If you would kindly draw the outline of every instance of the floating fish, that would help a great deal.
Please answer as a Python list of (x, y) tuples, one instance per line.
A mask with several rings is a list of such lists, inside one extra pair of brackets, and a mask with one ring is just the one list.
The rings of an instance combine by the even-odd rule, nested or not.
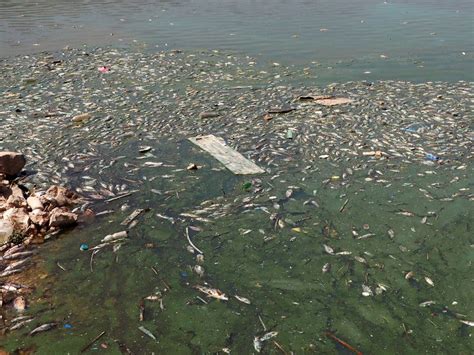
[(32, 330), (29, 334), (31, 336), (32, 336), (38, 333), (50, 330), (56, 327), (57, 327), (57, 323), (46, 323)]
[(221, 291), (220, 290), (207, 287), (199, 285), (197, 285), (193, 287), (202, 293), (206, 294), (207, 297), (215, 298), (220, 300), (227, 301), (228, 299), (225, 294)]
[(152, 334), (152, 332), (147, 329), (143, 326), (141, 326), (137, 328), (139, 329), (139, 330), (149, 337), (157, 342), (158, 342), (157, 338)]
[(236, 295), (233, 296), (239, 301), (246, 304), (251, 304), (250, 300), (244, 297)]
[(256, 351), (259, 353), (260, 353), (263, 347), (264, 342), (265, 342), (277, 336), (278, 334), (278, 332), (274, 331), (270, 332), (269, 332), (260, 337), (256, 336), (255, 335), (253, 343), (254, 347), (255, 351)]

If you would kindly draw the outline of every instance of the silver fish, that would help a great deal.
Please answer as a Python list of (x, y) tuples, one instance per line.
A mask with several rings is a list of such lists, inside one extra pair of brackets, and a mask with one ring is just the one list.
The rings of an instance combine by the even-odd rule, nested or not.
[(158, 342), (157, 338), (147, 329), (143, 326), (138, 327), (139, 330), (157, 342)]
[(32, 336), (38, 333), (50, 330), (56, 327), (57, 325), (57, 323), (46, 323), (32, 330), (29, 334), (31, 336)]

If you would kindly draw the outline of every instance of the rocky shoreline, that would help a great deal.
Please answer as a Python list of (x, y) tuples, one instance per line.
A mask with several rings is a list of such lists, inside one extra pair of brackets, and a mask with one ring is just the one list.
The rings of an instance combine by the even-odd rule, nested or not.
[[(24, 311), (27, 306), (26, 296), (34, 289), (34, 284), (24, 284), (21, 274), (33, 266), (32, 259), (36, 252), (35, 246), (66, 229), (75, 226), (80, 218), (93, 215), (91, 210), (80, 211), (76, 208), (72, 213), (73, 208), (81, 203), (81, 198), (75, 193), (61, 186), (52, 186), (45, 190), (35, 189), (30, 190), (22, 184), (22, 171), (27, 159), (20, 153), (12, 152), (0, 152), (0, 291), (0, 305), (1, 309), (12, 307), (19, 312)], [(10, 321), (3, 318), (4, 323)]]

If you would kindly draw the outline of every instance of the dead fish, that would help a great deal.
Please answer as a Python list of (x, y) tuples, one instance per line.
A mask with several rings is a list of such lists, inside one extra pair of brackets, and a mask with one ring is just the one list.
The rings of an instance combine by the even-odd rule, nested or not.
[(149, 330), (142, 326), (141, 326), (137, 328), (139, 329), (139, 330), (157, 342), (159, 341), (157, 339)]
[(219, 117), (220, 114), (218, 112), (212, 111), (204, 111), (199, 114), (199, 118), (202, 119), (212, 118)]
[(387, 291), (388, 288), (389, 287), (383, 284), (379, 283), (378, 285), (377, 283), (377, 286), (375, 290), (376, 295), (378, 295), (382, 294), (382, 293)]
[(56, 327), (57, 325), (57, 323), (46, 323), (36, 328), (29, 333), (30, 336), (32, 336), (38, 333), (50, 330)]
[(358, 240), (366, 239), (370, 237), (375, 236), (375, 234), (373, 233), (367, 233), (369, 234), (365, 234), (356, 238)]
[(398, 215), (399, 215), (411, 217), (415, 216), (416, 215), (412, 212), (408, 211), (401, 211), (396, 213)]
[(145, 167), (160, 167), (164, 165), (164, 163), (162, 162), (153, 162), (149, 161), (151, 162), (146, 162), (142, 165)]
[(5, 260), (11, 260), (25, 258), (35, 254), (35, 252), (33, 251), (23, 251), (25, 252), (20, 252), (8, 255), (2, 258)]
[(19, 316), (11, 320), (11, 324), (17, 323), (17, 322), (33, 318), (30, 316)]
[(323, 265), (322, 272), (325, 273), (330, 272), (331, 268), (331, 264), (329, 263), (327, 263)]
[(278, 335), (278, 332), (274, 331), (270, 332), (269, 332), (260, 337), (256, 336), (255, 335), (253, 343), (254, 347), (255, 351), (256, 351), (259, 353), (260, 353), (263, 347), (263, 344), (264, 342), (269, 340)]
[(334, 255), (339, 255), (343, 256), (346, 255), (350, 255), (353, 253), (349, 251), (342, 251), (337, 253)]
[(395, 232), (391, 229), (390, 228), (387, 232), (390, 238), (393, 239), (394, 239), (395, 235)]
[(126, 231), (122, 231), (109, 235), (105, 236), (100, 242), (107, 243), (121, 239), (127, 238), (128, 236), (128, 232)]
[(21, 328), (28, 323), (32, 322), (35, 318), (31, 318), (18, 322), (14, 325), (9, 328), (10, 331), (16, 330)]
[(373, 292), (371, 288), (368, 286), (364, 284), (362, 284), (362, 288), (363, 290), (362, 295), (365, 297), (373, 296)]
[(295, 110), (296, 110), (296, 108), (288, 107), (285, 107), (281, 108), (272, 108), (266, 112), (269, 114), (282, 114), (291, 112)]
[(426, 307), (436, 303), (437, 302), (433, 301), (429, 300), (431, 301), (426, 301), (419, 304), (420, 307)]
[(139, 153), (145, 153), (151, 150), (153, 148), (149, 146), (140, 146), (139, 149)]
[(474, 321), (459, 320), (460, 322), (471, 327), (474, 327)]
[(194, 163), (190, 163), (187, 167), (186, 169), (190, 171), (193, 170), (198, 170), (199, 168), (199, 166)]
[(433, 287), (435, 286), (433, 280), (428, 277), (424, 277), (425, 281), (431, 286)]
[(28, 258), (26, 259), (20, 260), (12, 263), (7, 266), (3, 271), (6, 272), (15, 269), (17, 269), (29, 263), (30, 261), (30, 259)]
[(160, 296), (156, 295), (152, 295), (145, 297), (145, 300), (154, 301), (158, 301), (162, 298)]
[(210, 297), (225, 301), (229, 300), (228, 299), (225, 294), (221, 291), (217, 289), (209, 288), (204, 286), (198, 285), (194, 286), (194, 288), (203, 293), (206, 294), (207, 297)]
[(334, 249), (331, 247), (325, 244), (323, 244), (323, 245), (325, 252), (331, 255), (334, 255)]
[(0, 277), (4, 277), (12, 275), (16, 273), (22, 272), (25, 268), (23, 267), (24, 268), (19, 268), (7, 271), (2, 272), (0, 275)]
[(2, 290), (14, 292), (18, 292), (19, 290), (19, 289), (16, 285), (10, 284), (3, 284), (5, 285), (1, 285), (0, 288)]
[(99, 216), (105, 215), (109, 214), (114, 213), (114, 210), (106, 210), (96, 213), (96, 217)]
[(365, 258), (358, 256), (354, 256), (354, 259), (359, 262), (365, 264), (367, 264), (367, 262)]
[(175, 219), (172, 217), (167, 216), (162, 214), (157, 213), (156, 216), (162, 219), (163, 219), (167, 220), (173, 224), (175, 223)]
[(250, 300), (244, 297), (236, 295), (233, 296), (239, 301), (246, 304), (251, 304)]

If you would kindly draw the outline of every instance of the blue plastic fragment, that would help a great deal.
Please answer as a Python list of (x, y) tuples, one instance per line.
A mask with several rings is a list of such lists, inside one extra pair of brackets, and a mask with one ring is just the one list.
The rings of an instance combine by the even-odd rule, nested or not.
[(70, 329), (74, 327), (70, 324), (68, 323), (67, 323), (65, 324), (64, 325), (65, 330), (66, 329)]
[(437, 156), (430, 153), (427, 153), (425, 157), (426, 157), (427, 160), (433, 161), (437, 161), (441, 158)]
[(183, 278), (183, 279), (188, 277), (189, 276), (187, 272), (183, 271), (181, 271), (180, 274), (181, 278)]
[(83, 251), (87, 251), (89, 248), (90, 247), (86, 244), (84, 243), (80, 245), (80, 250)]

